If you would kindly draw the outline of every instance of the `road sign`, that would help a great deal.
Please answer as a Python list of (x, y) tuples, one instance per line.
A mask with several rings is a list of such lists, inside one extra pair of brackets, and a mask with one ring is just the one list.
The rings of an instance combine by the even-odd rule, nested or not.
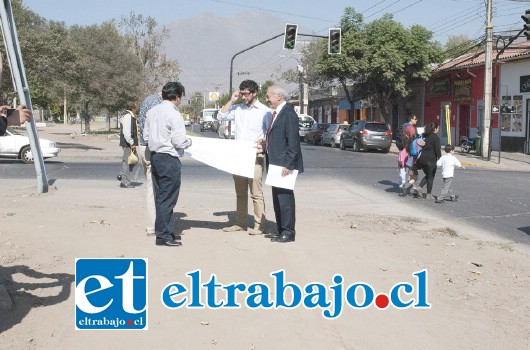
[(493, 105), (492, 108), (492, 113), (499, 113), (500, 109), (499, 105)]

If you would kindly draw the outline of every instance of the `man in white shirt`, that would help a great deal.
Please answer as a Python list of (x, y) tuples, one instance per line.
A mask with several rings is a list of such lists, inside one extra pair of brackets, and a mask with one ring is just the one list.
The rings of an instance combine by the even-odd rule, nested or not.
[[(257, 95), (259, 88), (258, 84), (252, 80), (244, 80), (239, 87), (239, 91), (235, 91), (226, 105), (222, 107), (217, 116), (218, 121), (235, 121), (235, 140), (244, 140), (257, 141), (264, 138), (267, 130), (268, 124), (272, 118), (271, 110), (257, 99)], [(253, 202), (254, 212), (254, 222), (253, 227), (249, 231), (249, 235), (259, 235), (263, 233), (263, 226), (265, 223), (265, 209), (264, 198), (262, 188), (262, 178), (264, 163), (264, 154), (259, 152), (256, 156), (254, 178), (249, 178), (237, 175), (233, 175), (236, 194), (236, 221), (235, 225), (226, 227), (222, 230), (226, 232), (243, 231), (247, 229), (248, 202), (248, 189)], [(234, 104), (241, 98), (243, 102), (238, 104)]]
[(131, 182), (133, 172), (138, 163), (130, 164), (128, 162), (128, 158), (131, 153), (136, 153), (136, 148), (138, 145), (138, 128), (137, 119), (135, 114), (137, 111), (137, 101), (129, 101), (127, 105), (127, 113), (120, 118), (120, 145), (123, 149), (122, 162), (122, 170), (116, 177), (120, 182), (120, 188), (133, 188), (134, 186)]
[(143, 132), (143, 137), (151, 152), (151, 170), (155, 200), (156, 218), (155, 223), (156, 245), (173, 247), (177, 247), (182, 244), (175, 239), (171, 222), (173, 211), (178, 199), (181, 182), (181, 163), (179, 157), (183, 155), (185, 149), (191, 146), (192, 142), (186, 135), (184, 120), (178, 109), (185, 91), (184, 86), (179, 82), (169, 82), (162, 88), (162, 102), (148, 111)]

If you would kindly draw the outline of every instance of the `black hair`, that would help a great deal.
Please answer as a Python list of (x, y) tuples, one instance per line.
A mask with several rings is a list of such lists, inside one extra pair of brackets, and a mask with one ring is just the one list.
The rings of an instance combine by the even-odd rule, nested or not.
[(126, 109), (132, 111), (136, 109), (138, 109), (138, 105), (137, 101), (128, 101), (127, 104)]
[(449, 153), (455, 149), (454, 145), (448, 144), (444, 146), (446, 147), (444, 148), (446, 153)]
[(407, 120), (408, 122), (412, 121), (412, 120), (415, 116), (415, 114), (410, 114), (407, 116)]
[(252, 93), (257, 93), (259, 89), (259, 86), (255, 81), (251, 80), (245, 80), (240, 83), (239, 88), (241, 90), (245, 90), (245, 89)]
[(179, 82), (168, 82), (163, 86), (162, 91), (162, 96), (163, 100), (167, 100), (172, 101), (176, 100), (177, 97), (181, 99), (184, 94), (185, 96), (185, 89), (183, 85)]
[(426, 125), (425, 124), (424, 131), (424, 136), (427, 136), (435, 132), (435, 129), (439, 127), (438, 123), (432, 122)]

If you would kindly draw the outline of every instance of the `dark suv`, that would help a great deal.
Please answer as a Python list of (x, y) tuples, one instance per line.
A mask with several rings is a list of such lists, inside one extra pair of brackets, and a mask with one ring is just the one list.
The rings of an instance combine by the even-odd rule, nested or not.
[(392, 133), (389, 127), (386, 123), (366, 120), (358, 120), (351, 124), (349, 128), (343, 131), (340, 137), (340, 149), (344, 150), (348, 147), (352, 147), (354, 151), (359, 151), (362, 149), (366, 151), (370, 149), (379, 149), (386, 153), (389, 152), (392, 141)]

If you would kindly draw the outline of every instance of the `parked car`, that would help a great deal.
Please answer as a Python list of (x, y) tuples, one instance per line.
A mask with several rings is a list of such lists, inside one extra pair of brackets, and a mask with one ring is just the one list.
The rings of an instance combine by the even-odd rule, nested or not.
[(350, 124), (330, 124), (322, 135), (321, 142), (322, 145), (329, 145), (333, 148), (334, 148), (339, 145), (340, 141), (340, 137), (343, 131), (349, 128)]
[[(33, 157), (30, 145), (29, 137), (22, 135), (10, 128), (8, 128), (4, 136), (0, 136), (0, 158), (11, 158), (20, 159), (26, 163), (33, 163)], [(42, 155), (44, 159), (55, 157), (59, 154), (60, 150), (57, 146), (55, 142), (45, 139), (39, 139)]]
[(389, 127), (386, 123), (373, 121), (359, 120), (353, 123), (348, 129), (343, 131), (340, 138), (340, 149), (344, 150), (348, 147), (352, 147), (354, 151), (359, 151), (362, 149), (366, 151), (370, 149), (379, 149), (387, 153), (389, 152), (392, 141), (392, 133)]
[(299, 117), (299, 131), (300, 141), (301, 141), (305, 140), (305, 136), (307, 133), (311, 128), (315, 122), (315, 121), (312, 117), (308, 115), (300, 114)]
[(202, 132), (206, 130), (208, 130), (212, 131), (213, 127), (213, 122), (211, 121), (202, 121), (200, 125), (200, 131)]
[(326, 129), (329, 124), (325, 123), (314, 123), (310, 130), (307, 132), (304, 138), (305, 142), (308, 143), (316, 144), (320, 144), (321, 140), (322, 134)]

